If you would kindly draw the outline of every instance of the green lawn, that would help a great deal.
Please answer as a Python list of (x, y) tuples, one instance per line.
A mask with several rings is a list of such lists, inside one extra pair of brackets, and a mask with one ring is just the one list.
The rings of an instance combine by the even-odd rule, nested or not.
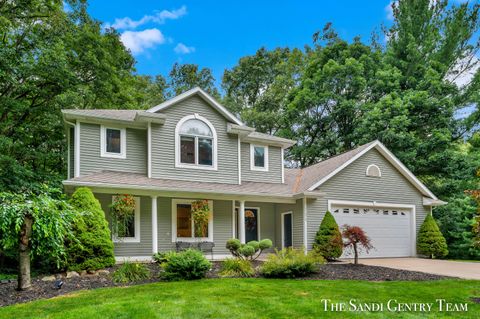
[(468, 303), (468, 312), (438, 312), (436, 303), (428, 316), (434, 318), (444, 317), (477, 318), (480, 311), (480, 304), (475, 304), (470, 301), (470, 297), (475, 296), (480, 297), (480, 281), (449, 280), (422, 282), (395, 282), (333, 281), (242, 279), (214, 279), (189, 282), (159, 283), (128, 287), (100, 289), (79, 292), (60, 297), (0, 308), (0, 318), (121, 318), (286, 318), (318, 318), (322, 317), (353, 318), (361, 318), (365, 317), (380, 318), (388, 317), (403, 318), (425, 317), (425, 313), (413, 312), (396, 313), (387, 311), (362, 313), (348, 312), (337, 313), (324, 311), (321, 299), (327, 298), (336, 301), (348, 302), (351, 298), (360, 302), (386, 302), (390, 299), (395, 299), (399, 302), (434, 303), (438, 297), (454, 303)]

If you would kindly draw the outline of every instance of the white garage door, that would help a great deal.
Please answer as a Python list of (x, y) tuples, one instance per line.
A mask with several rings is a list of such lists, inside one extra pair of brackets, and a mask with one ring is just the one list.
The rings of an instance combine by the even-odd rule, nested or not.
[[(366, 207), (361, 207), (340, 205), (334, 205), (332, 208), (332, 213), (340, 228), (345, 224), (361, 227), (370, 239), (374, 248), (367, 254), (364, 252), (359, 253), (361, 257), (404, 257), (412, 256), (412, 239), (411, 232), (412, 226), (411, 222), (412, 214), (411, 209), (399, 208)], [(345, 252), (343, 253), (342, 258), (352, 258), (354, 254)]]

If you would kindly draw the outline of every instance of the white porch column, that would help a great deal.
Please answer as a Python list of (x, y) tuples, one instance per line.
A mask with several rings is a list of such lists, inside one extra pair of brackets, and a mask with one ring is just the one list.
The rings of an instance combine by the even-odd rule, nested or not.
[(243, 245), (245, 242), (245, 202), (244, 200), (240, 200), (240, 205), (238, 215), (238, 226), (239, 224), (238, 231), (239, 231), (238, 238)]
[(152, 221), (151, 219), (152, 225), (152, 253), (155, 254), (158, 252), (158, 238), (157, 211), (157, 196), (151, 196), (152, 202), (151, 201), (152, 215)]

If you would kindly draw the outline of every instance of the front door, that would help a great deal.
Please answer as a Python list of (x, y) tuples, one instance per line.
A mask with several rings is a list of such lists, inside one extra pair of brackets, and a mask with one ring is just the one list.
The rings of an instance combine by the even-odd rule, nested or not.
[(292, 212), (282, 213), (282, 248), (285, 248), (292, 247)]

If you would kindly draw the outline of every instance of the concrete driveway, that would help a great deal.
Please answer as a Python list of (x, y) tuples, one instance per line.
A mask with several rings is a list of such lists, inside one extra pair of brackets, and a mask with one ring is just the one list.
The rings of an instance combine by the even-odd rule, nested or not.
[(422, 272), (440, 275), (456, 277), (467, 279), (475, 279), (480, 280), (480, 262), (466, 262), (443, 260), (415, 258), (378, 258), (374, 259), (360, 259), (359, 263), (367, 265), (381, 266), (390, 268), (414, 271)]

